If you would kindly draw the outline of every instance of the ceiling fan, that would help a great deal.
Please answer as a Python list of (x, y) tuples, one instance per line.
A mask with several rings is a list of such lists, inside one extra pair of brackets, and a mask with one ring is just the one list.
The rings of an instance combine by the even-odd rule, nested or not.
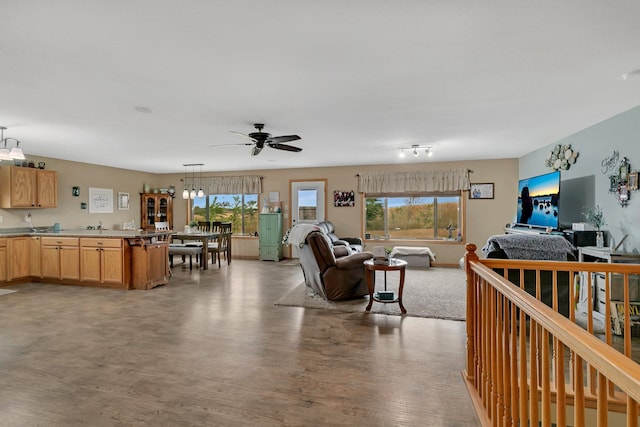
[(276, 149), (294, 152), (299, 152), (303, 150), (301, 148), (283, 143), (300, 140), (301, 136), (295, 135), (273, 136), (270, 134), (262, 131), (264, 124), (258, 123), (253, 125), (256, 128), (257, 132), (246, 134), (240, 132), (232, 131), (231, 132), (250, 139), (252, 142), (233, 144), (228, 144), (214, 145), (212, 146), (231, 145), (246, 145), (248, 146), (253, 145), (251, 155), (255, 156), (259, 154), (265, 146), (266, 146)]

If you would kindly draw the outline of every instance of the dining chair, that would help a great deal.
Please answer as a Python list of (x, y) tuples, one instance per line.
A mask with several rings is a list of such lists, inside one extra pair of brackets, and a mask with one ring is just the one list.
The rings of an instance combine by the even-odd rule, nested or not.
[(227, 248), (224, 254), (228, 264), (232, 263), (231, 262), (231, 247), (232, 241), (231, 237), (232, 233), (232, 229), (233, 223), (231, 222), (222, 222), (220, 225), (220, 233), (228, 233), (229, 235), (229, 239), (227, 243)]
[(211, 231), (211, 223), (206, 221), (199, 221), (198, 224), (197, 228), (201, 231), (203, 231), (207, 232)]
[(230, 232), (221, 232), (218, 237), (217, 241), (211, 243), (208, 247), (208, 252), (212, 254), (212, 262), (216, 263), (215, 262), (217, 257), (217, 262), (220, 269), (221, 267), (221, 254), (224, 254), (228, 264), (230, 264), (230, 257), (228, 251), (230, 246), (231, 234)]
[[(169, 222), (156, 222), (155, 225), (155, 230), (158, 231), (171, 231), (171, 229), (169, 225)], [(163, 241), (169, 240), (170, 235), (168, 234), (164, 234), (166, 235), (158, 236), (158, 240)]]

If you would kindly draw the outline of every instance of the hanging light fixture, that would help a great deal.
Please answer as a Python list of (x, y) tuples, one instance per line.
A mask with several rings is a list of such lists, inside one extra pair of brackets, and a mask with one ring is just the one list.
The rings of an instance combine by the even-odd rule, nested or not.
[(200, 164), (200, 187), (197, 194), (197, 197), (201, 198), (204, 197), (203, 183), (202, 172), (202, 168), (203, 164)]
[[(7, 128), (0, 125), (0, 143), (2, 143), (2, 147), (0, 149), (0, 160), (24, 160), (25, 156), (23, 150), (19, 147), (20, 141), (14, 138), (4, 138), (4, 132)], [(16, 146), (10, 150), (7, 146), (7, 143), (10, 139), (16, 142)]]
[[(194, 199), (197, 197), (204, 197), (204, 191), (202, 188), (202, 181), (203, 183), (201, 167), (204, 165), (199, 163), (197, 164), (182, 164), (185, 168), (184, 189), (182, 195), (183, 199)], [(197, 192), (195, 188), (196, 186), (195, 169), (198, 166), (200, 166), (200, 188)], [(191, 168), (191, 174), (190, 183), (187, 183), (188, 177), (188, 168)]]
[(188, 199), (189, 197), (189, 192), (187, 188), (187, 164), (182, 165), (185, 167), (184, 184), (184, 189), (182, 194), (182, 198), (184, 199)]
[(192, 172), (191, 189), (189, 195), (190, 199), (195, 199), (196, 195), (195, 184), (195, 165), (192, 165)]

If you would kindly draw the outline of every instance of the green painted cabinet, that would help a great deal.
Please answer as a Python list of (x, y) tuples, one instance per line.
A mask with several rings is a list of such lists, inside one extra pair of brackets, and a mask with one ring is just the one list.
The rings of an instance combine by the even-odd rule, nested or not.
[(266, 260), (279, 261), (282, 257), (282, 213), (267, 213), (265, 214), (260, 214), (259, 225), (259, 260)]

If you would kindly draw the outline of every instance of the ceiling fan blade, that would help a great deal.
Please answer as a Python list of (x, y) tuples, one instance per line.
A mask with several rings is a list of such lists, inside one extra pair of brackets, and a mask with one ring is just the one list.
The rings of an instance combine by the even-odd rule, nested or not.
[(268, 145), (272, 148), (293, 152), (298, 152), (302, 151), (302, 148), (297, 147), (285, 144), (277, 143), (268, 143)]
[(262, 150), (263, 148), (263, 146), (259, 146), (257, 145), (252, 148), (252, 150), (251, 155), (254, 156), (258, 155)]
[(235, 143), (217, 144), (211, 144), (208, 146), (213, 147), (232, 146), (249, 146), (255, 144), (252, 142), (249, 142), (245, 143)]
[(229, 131), (232, 133), (249, 139), (255, 142), (257, 142), (257, 140), (251, 136), (240, 132), (234, 131)]
[(267, 142), (274, 143), (278, 143), (289, 142), (299, 140), (301, 139), (301, 137), (297, 135), (287, 135), (283, 136), (270, 137)]

